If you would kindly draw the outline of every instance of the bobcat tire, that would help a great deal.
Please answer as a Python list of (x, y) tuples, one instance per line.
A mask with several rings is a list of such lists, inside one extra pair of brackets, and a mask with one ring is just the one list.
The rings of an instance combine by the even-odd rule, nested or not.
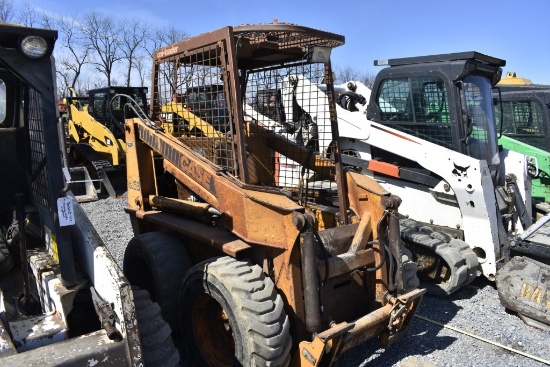
[(228, 257), (221, 257), (208, 260), (192, 267), (184, 279), (180, 293), (180, 320), (184, 345), (192, 366), (200, 367), (261, 366), (288, 366), (290, 359), (291, 338), (289, 330), (289, 320), (284, 310), (282, 297), (277, 293), (272, 280), (264, 275), (260, 267)]
[(178, 305), (177, 295), (181, 282), (191, 265), (191, 261), (185, 246), (176, 236), (163, 232), (149, 232), (135, 237), (130, 241), (125, 251), (123, 262), (123, 272), (130, 283), (148, 291), (152, 300), (160, 305), (163, 317), (169, 324), (173, 331), (179, 331)]
[(429, 227), (410, 219), (400, 220), (401, 238), (410, 249), (417, 247), (422, 249), (430, 253), (443, 260), (451, 274), (442, 282), (427, 280), (420, 276), (420, 286), (426, 289), (428, 294), (435, 296), (444, 297), (454, 292), (472, 281), (476, 278), (479, 265), (477, 256), (465, 241), (451, 238), (448, 234), (436, 231)]
[(136, 315), (142, 350), (142, 358), (145, 366), (158, 367), (174, 367), (179, 365), (180, 358), (179, 353), (174, 344), (171, 335), (171, 330), (169, 326), (162, 317), (160, 308), (158, 304), (151, 301), (149, 294), (146, 290), (142, 290), (134, 286), (132, 287), (134, 298)]

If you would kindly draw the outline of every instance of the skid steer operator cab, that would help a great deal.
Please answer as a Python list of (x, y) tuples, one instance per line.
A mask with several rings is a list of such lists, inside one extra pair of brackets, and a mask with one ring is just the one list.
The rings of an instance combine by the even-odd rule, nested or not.
[[(43, 143), (50, 133), (42, 125), (45, 120), (56, 121), (55, 109), (42, 109), (44, 103), (55, 102), (51, 93), (52, 101), (47, 100), (47, 96), (40, 97), (41, 91), (46, 90), (52, 85), (51, 75), (39, 76), (38, 69), (51, 71), (50, 57), (57, 34), (54, 30), (41, 32), (0, 24), (0, 46), (1, 50), (0, 67), (0, 174), (2, 178), (2, 188), (0, 192), (0, 217), (4, 225), (12, 220), (11, 213), (16, 204), (16, 193), (28, 197), (30, 192), (40, 196), (39, 200), (42, 205), (36, 207), (41, 216), (48, 212), (47, 203), (51, 200), (55, 200), (53, 196), (62, 190), (63, 184), (61, 178), (48, 175), (48, 168), (61, 171), (61, 159), (45, 163), (59, 153), (54, 144), (49, 147)], [(0, 251), (0, 270), (10, 270), (12, 262), (12, 256), (2, 240)], [(70, 274), (75, 271), (68, 266), (66, 282), (75, 283)], [(29, 172), (27, 169), (35, 172), (30, 188), (27, 182)], [(47, 192), (45, 185), (50, 185), (54, 190)], [(49, 222), (48, 227), (53, 228), (54, 222)], [(34, 88), (29, 86), (30, 79), (34, 84)]]
[(515, 77), (515, 73), (508, 72), (506, 78), (501, 79), (493, 93), (497, 126), (500, 130), (499, 143), (505, 149), (516, 151), (529, 157), (528, 168), (528, 174), (531, 179), (532, 187), (533, 211), (538, 219), (550, 212), (550, 192), (548, 188), (550, 183), (550, 141), (547, 137), (550, 132), (550, 85), (533, 84), (527, 79)]
[(494, 123), (492, 97), (492, 87), (499, 81), (505, 61), (475, 52), (458, 53), (374, 61), (376, 66), (390, 66), (380, 71), (373, 86), (374, 97), (369, 104), (367, 114), (369, 119), (453, 150), (487, 162), (495, 178), (498, 169), (499, 161), (496, 129)]
[[(550, 86), (546, 85), (499, 85), (500, 93), (500, 99), (498, 93), (494, 93), (495, 112), (497, 121), (502, 121), (502, 134), (510, 137), (543, 150), (550, 151), (550, 139), (545, 138), (550, 132)], [(503, 106), (501, 111), (500, 104)]]
[[(514, 219), (515, 206), (521, 213), (528, 213), (530, 205), (517, 198), (512, 198), (514, 192), (519, 192), (522, 188), (510, 190), (511, 185), (515, 187), (522, 178), (507, 174), (505, 158), (507, 153), (502, 150), (497, 141), (500, 127), (496, 126), (493, 99), (493, 89), (500, 80), (506, 61), (473, 51), (466, 52), (375, 61), (376, 66), (389, 65), (379, 72), (373, 86), (373, 95), (367, 109), (368, 119), (391, 127), (486, 163), (492, 179), (500, 213), (503, 217), (504, 226), (507, 231), (515, 231), (516, 225)], [(417, 165), (402, 157), (395, 157), (379, 148), (375, 148), (372, 155), (387, 159), (392, 159), (402, 166), (419, 169)], [(455, 166), (453, 173), (459, 176), (464, 174), (468, 167)], [(526, 229), (531, 222), (527, 214), (521, 216)], [(506, 236), (501, 230), (499, 235), (502, 239)]]
[[(160, 317), (144, 313), (144, 308), (153, 305), (148, 295), (138, 290), (133, 291), (100, 237), (68, 188), (63, 171), (66, 161), (63, 122), (58, 117), (58, 101), (56, 97), (55, 63), (52, 53), (58, 33), (53, 30), (31, 28), (0, 23), (0, 173), (2, 181), (0, 188), (0, 367), (31, 366), (88, 365), (100, 360), (102, 365), (121, 366), (156, 365), (148, 362), (160, 357), (162, 366), (173, 360), (179, 360), (178, 352), (156, 333), (154, 339), (147, 335), (166, 325)], [(142, 345), (140, 338), (148, 338), (149, 343)], [(170, 350), (165, 355), (157, 349), (166, 350), (168, 344)]]
[(135, 100), (138, 105), (145, 110), (147, 109), (147, 94), (148, 88), (144, 87), (120, 87), (112, 86), (89, 90), (88, 93), (88, 111), (92, 117), (107, 127), (114, 133), (116, 138), (124, 138), (124, 120), (125, 116), (132, 116), (130, 111), (124, 111), (124, 107), (127, 102), (129, 97)]

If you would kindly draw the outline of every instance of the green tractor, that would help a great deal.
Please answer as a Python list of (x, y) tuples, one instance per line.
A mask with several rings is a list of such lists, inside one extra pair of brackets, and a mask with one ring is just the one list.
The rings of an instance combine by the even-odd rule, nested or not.
[(497, 123), (500, 122), (500, 135), (499, 142), (504, 148), (524, 154), (530, 157), (529, 173), (532, 177), (532, 197), (537, 217), (550, 212), (550, 141), (547, 137), (550, 132), (550, 85), (533, 84), (529, 79), (517, 77), (515, 73), (509, 72), (497, 85), (501, 91), (494, 91), (495, 103), (495, 114)]

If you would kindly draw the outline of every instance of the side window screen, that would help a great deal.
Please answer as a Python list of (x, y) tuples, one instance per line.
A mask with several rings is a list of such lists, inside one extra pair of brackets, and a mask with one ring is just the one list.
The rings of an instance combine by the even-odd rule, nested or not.
[(107, 124), (109, 120), (108, 117), (108, 94), (104, 92), (99, 93), (95, 93), (92, 97), (91, 104), (92, 102), (92, 108), (90, 112), (93, 117), (98, 121), (104, 123), (102, 124)]
[(399, 130), (439, 145), (452, 149), (453, 145), (452, 140), (448, 99), (448, 94), (443, 80), (438, 77), (430, 76), (421, 76), (413, 78), (401, 78), (387, 79), (382, 82), (376, 101), (380, 110), (381, 122)]
[(501, 110), (497, 100), (495, 107), (495, 111), (498, 122), (502, 120), (502, 130), (503, 134), (514, 138), (528, 144), (533, 145), (542, 149), (546, 149), (544, 144), (545, 136), (544, 138), (543, 116), (541, 107), (536, 101), (526, 100), (515, 100), (513, 101), (502, 101), (502, 108), (503, 116), (501, 116)]
[(6, 108), (7, 104), (6, 97), (7, 97), (6, 90), (6, 85), (3, 80), (0, 80), (0, 126), (4, 126), (5, 128), (6, 112)]
[(383, 117), (383, 121), (390, 121), (403, 120), (407, 112), (410, 108), (406, 104), (410, 102), (410, 84), (408, 79), (396, 79), (394, 80), (387, 80), (383, 82), (377, 100), (379, 106)]

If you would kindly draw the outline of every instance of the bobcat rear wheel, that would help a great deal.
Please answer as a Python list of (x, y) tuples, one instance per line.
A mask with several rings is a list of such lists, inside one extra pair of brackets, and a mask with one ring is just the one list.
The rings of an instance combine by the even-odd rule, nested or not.
[(287, 366), (290, 361), (291, 338), (289, 331), (289, 320), (283, 308), (282, 298), (278, 295), (270, 278), (265, 277), (260, 267), (228, 257), (220, 257), (203, 262), (191, 268), (183, 282), (180, 294), (180, 321), (185, 347), (192, 366), (209, 367), (252, 366)]
[(152, 300), (160, 305), (164, 319), (169, 323), (173, 331), (179, 331), (177, 291), (186, 272), (191, 266), (191, 261), (184, 245), (176, 236), (163, 232), (149, 232), (135, 237), (130, 241), (125, 251), (123, 263), (123, 271), (130, 283), (148, 291)]
[(171, 330), (169, 326), (162, 317), (160, 308), (158, 304), (152, 302), (148, 292), (137, 287), (132, 287), (134, 297), (137, 321), (142, 349), (142, 354), (145, 366), (152, 367), (175, 367), (179, 366), (180, 357), (171, 337)]

